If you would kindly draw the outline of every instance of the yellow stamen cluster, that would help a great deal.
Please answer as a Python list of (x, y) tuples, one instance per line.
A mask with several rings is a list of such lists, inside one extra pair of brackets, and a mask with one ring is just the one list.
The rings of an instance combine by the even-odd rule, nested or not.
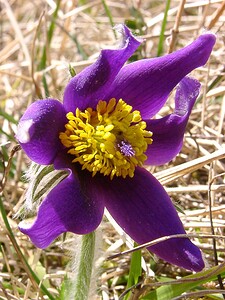
[[(113, 98), (108, 102), (100, 100), (97, 105), (96, 110), (88, 108), (83, 112), (76, 108), (75, 116), (71, 111), (67, 115), (68, 123), (65, 125), (66, 131), (60, 133), (59, 137), (63, 145), (67, 148), (69, 148), (68, 153), (75, 156), (72, 162), (78, 162), (82, 165), (82, 169), (86, 169), (94, 175), (98, 172), (110, 176), (111, 180), (115, 176), (121, 176), (124, 178), (127, 176), (133, 177), (136, 166), (142, 166), (147, 157), (144, 153), (147, 149), (148, 145), (152, 143), (152, 133), (146, 130), (146, 123), (142, 120), (139, 110), (132, 111), (132, 106), (128, 105), (121, 98), (118, 102)], [(126, 155), (126, 144), (129, 151)], [(121, 145), (125, 145), (125, 151)]]

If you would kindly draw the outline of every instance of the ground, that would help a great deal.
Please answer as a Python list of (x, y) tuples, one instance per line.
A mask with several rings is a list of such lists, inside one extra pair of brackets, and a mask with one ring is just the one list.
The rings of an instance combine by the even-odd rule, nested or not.
[[(77, 73), (96, 60), (101, 49), (115, 46), (117, 39), (113, 26), (117, 24), (126, 23), (135, 34), (144, 38), (145, 42), (131, 60), (160, 56), (181, 48), (191, 42), (205, 30), (210, 30), (217, 35), (217, 41), (207, 65), (192, 71), (192, 75), (200, 81), (202, 86), (200, 95), (191, 115), (185, 135), (183, 148), (179, 155), (170, 163), (150, 170), (159, 181), (163, 184), (180, 212), (181, 219), (192, 240), (203, 252), (207, 266), (211, 273), (202, 275), (202, 281), (195, 275), (188, 281), (198, 283), (168, 297), (166, 289), (156, 299), (184, 299), (181, 293), (186, 291), (185, 299), (223, 299), (222, 282), (225, 274), (224, 257), (225, 196), (224, 191), (225, 160), (224, 137), (225, 91), (224, 63), (225, 59), (225, 1), (214, 0), (160, 1), (140, 0), (112, 1), (98, 0), (94, 1), (80, 0), (62, 1), (46, 0), (0, 0), (0, 7), (0, 187), (0, 299), (50, 299), (45, 290), (37, 283), (40, 278), (53, 299), (63, 299), (59, 291), (68, 270), (67, 264), (71, 256), (70, 242), (73, 237), (67, 236), (65, 243), (61, 237), (45, 250), (36, 249), (24, 234), (18, 230), (19, 219), (16, 215), (23, 203), (26, 190), (29, 185), (24, 176), (30, 162), (23, 151), (19, 148), (15, 136), (17, 123), (29, 104), (36, 100), (47, 96), (62, 99), (63, 90), (70, 77), (69, 66)], [(130, 242), (125, 237), (107, 214), (101, 225), (103, 239), (100, 256), (104, 258), (97, 271), (97, 290), (93, 291), (97, 299), (122, 299), (125, 294), (132, 254), (128, 253), (106, 260), (112, 255), (132, 247)], [(190, 273), (152, 257), (146, 250), (142, 250), (142, 275), (138, 280), (138, 284), (129, 299), (140, 299), (143, 291), (147, 293), (161, 286), (175, 287), (170, 282), (175, 279), (177, 285), (184, 286)], [(160, 117), (173, 111), (173, 93), (165, 106), (160, 113)], [(219, 269), (211, 269), (215, 265), (219, 265)], [(221, 278), (215, 277), (220, 273)], [(217, 236), (214, 240), (211, 235)]]

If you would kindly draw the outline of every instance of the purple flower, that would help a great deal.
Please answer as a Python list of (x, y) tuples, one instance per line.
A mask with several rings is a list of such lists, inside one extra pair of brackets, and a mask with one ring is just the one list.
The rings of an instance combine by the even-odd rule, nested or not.
[[(72, 232), (78, 234), (88, 234), (100, 224), (105, 207), (121, 227), (138, 243), (145, 243), (163, 236), (186, 233), (169, 197), (159, 182), (142, 165), (157, 165), (166, 163), (173, 159), (181, 149), (184, 132), (191, 110), (199, 93), (200, 85), (198, 81), (185, 76), (194, 69), (205, 64), (215, 42), (215, 35), (206, 32), (190, 45), (173, 53), (159, 58), (145, 59), (123, 66), (126, 61), (142, 42), (131, 34), (127, 27), (121, 26), (123, 37), (123, 44), (117, 50), (107, 49), (102, 51), (97, 61), (70, 80), (65, 90), (63, 104), (54, 99), (47, 99), (34, 102), (27, 110), (19, 122), (17, 137), (22, 147), (31, 160), (42, 165), (53, 165), (56, 170), (68, 170), (68, 176), (52, 189), (40, 205), (36, 220), (30, 225), (20, 224), (20, 230), (29, 236), (36, 246), (42, 248), (46, 247), (63, 232)], [(175, 238), (148, 248), (153, 252), (166, 261), (190, 270), (200, 271), (204, 266), (200, 250), (187, 238), (183, 239)], [(151, 119), (163, 106), (172, 90), (178, 84), (175, 99), (175, 109), (173, 113), (159, 119)]]

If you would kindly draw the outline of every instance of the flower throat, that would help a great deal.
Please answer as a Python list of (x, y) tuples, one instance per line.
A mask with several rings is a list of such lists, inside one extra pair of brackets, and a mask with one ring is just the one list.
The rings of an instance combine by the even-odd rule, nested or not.
[(108, 102), (100, 100), (97, 105), (96, 110), (88, 108), (83, 112), (77, 108), (75, 114), (71, 112), (67, 113), (68, 122), (65, 126), (66, 130), (60, 133), (59, 137), (63, 145), (69, 149), (68, 153), (74, 156), (73, 162), (78, 162), (82, 165), (82, 169), (86, 169), (94, 175), (98, 172), (108, 176), (112, 179), (115, 176), (121, 176), (124, 178), (127, 176), (133, 177), (136, 166), (142, 166), (147, 157), (144, 153), (147, 149), (148, 145), (152, 143), (152, 132), (146, 130), (146, 123), (142, 120), (139, 110), (132, 111), (132, 106), (128, 105), (121, 98), (118, 102), (113, 98)]

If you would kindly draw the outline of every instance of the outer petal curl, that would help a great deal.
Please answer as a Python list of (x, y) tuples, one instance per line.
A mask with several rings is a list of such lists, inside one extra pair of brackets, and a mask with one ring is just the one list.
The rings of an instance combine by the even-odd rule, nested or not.
[(140, 111), (143, 118), (151, 118), (162, 108), (169, 94), (176, 85), (189, 73), (194, 69), (205, 64), (209, 57), (215, 42), (215, 35), (209, 33), (205, 33), (188, 46), (182, 49), (162, 57), (142, 60), (129, 64), (123, 67), (112, 84), (106, 99), (114, 98), (119, 99), (121, 98), (136, 109)]
[(102, 219), (104, 208), (103, 204), (98, 201), (97, 197), (93, 197), (97, 192), (93, 187), (92, 191), (88, 186), (88, 189), (83, 189), (80, 185), (80, 181), (76, 174), (70, 172), (69, 176), (58, 184), (47, 196), (42, 203), (39, 209), (36, 219), (32, 225), (26, 224), (24, 221), (19, 224), (19, 229), (25, 234), (27, 234), (35, 245), (40, 248), (45, 248), (56, 238), (62, 233), (67, 232), (72, 232), (78, 234), (86, 234), (91, 232), (97, 228)]
[(147, 129), (153, 132), (153, 142), (148, 148), (145, 154), (149, 157), (148, 158), (145, 163), (152, 165), (160, 165), (168, 162), (174, 158), (180, 151), (182, 147), (183, 143), (183, 138), (185, 131), (186, 125), (192, 108), (199, 93), (200, 83), (196, 80), (186, 77), (179, 83), (175, 97), (175, 109), (174, 113), (164, 117), (160, 119), (153, 119), (146, 121), (147, 125)]
[[(99, 189), (99, 193), (97, 196), (102, 198), (107, 208), (112, 216), (125, 232), (140, 244), (145, 243), (164, 236), (176, 234), (185, 234), (183, 226), (171, 201), (166, 192), (157, 180), (145, 169), (137, 168), (134, 177), (124, 179), (116, 178), (111, 181), (104, 178), (98, 178), (98, 183), (94, 177), (95, 184)], [(171, 263), (184, 268), (195, 271), (199, 271), (203, 269), (204, 265), (200, 250), (187, 238), (184, 239), (176, 238), (158, 244), (148, 248), (153, 252), (163, 259)]]
[(110, 49), (102, 50), (100, 55), (97, 61), (93, 64), (85, 69), (73, 78), (69, 82), (65, 90), (64, 97), (64, 105), (67, 112), (70, 111), (74, 112), (77, 107), (82, 110), (90, 106), (94, 108), (99, 100), (105, 100), (105, 95), (115, 77), (121, 68), (127, 60), (134, 52), (140, 44), (141, 40), (134, 37), (126, 26), (121, 26), (117, 28), (122, 32), (123, 36), (122, 44), (120, 48), (115, 50)]
[(30, 159), (39, 164), (47, 165), (52, 163), (59, 149), (63, 147), (58, 137), (60, 131), (64, 131), (64, 126), (66, 122), (66, 114), (62, 104), (58, 101), (53, 99), (47, 99), (45, 100), (39, 100), (30, 105), (20, 120), (18, 125), (18, 129), (16, 137), (20, 143), (23, 149)]

